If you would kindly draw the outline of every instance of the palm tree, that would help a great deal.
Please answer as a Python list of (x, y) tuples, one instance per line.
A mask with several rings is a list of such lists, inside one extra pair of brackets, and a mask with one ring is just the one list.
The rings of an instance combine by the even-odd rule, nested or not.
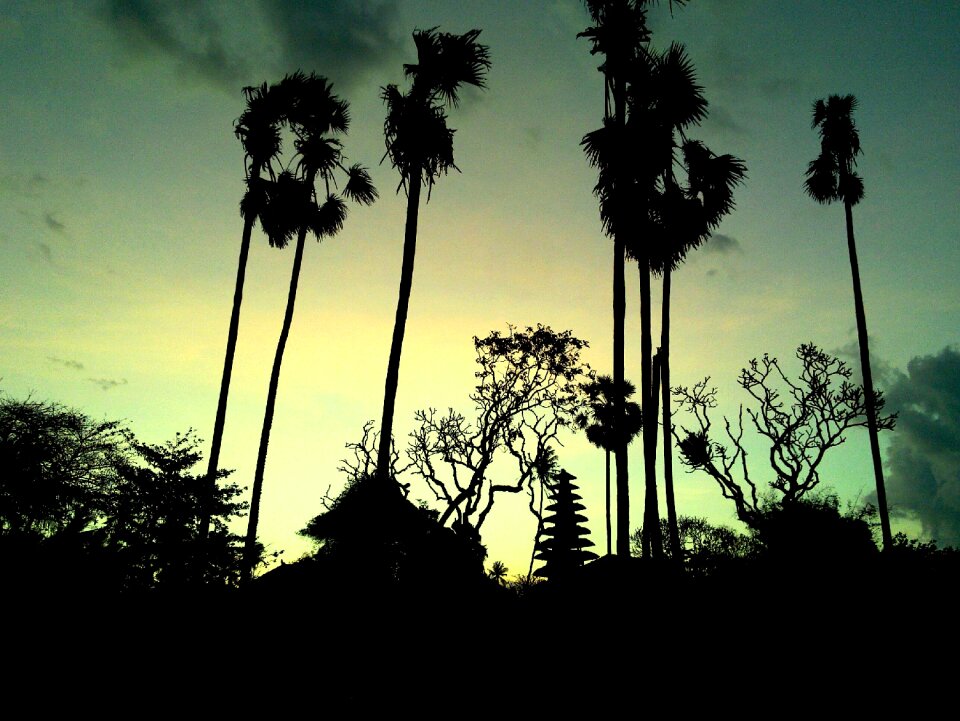
[[(610, 457), (611, 451), (615, 452), (620, 444), (629, 444), (642, 428), (642, 411), (638, 403), (627, 401), (635, 392), (635, 385), (625, 380), (621, 386), (621, 392), (617, 394), (615, 381), (610, 375), (601, 375), (583, 386), (587, 399), (586, 409), (576, 417), (576, 423), (586, 434), (587, 440), (595, 446), (605, 451), (605, 488), (607, 555), (612, 554), (611, 511), (611, 478)], [(616, 422), (616, 408), (620, 408), (625, 416), (620, 423)], [(618, 431), (623, 434), (622, 440), (618, 442)]]
[[(696, 79), (694, 67), (682, 45), (674, 43), (663, 54), (649, 53), (649, 69), (643, 68), (641, 82), (636, 84), (634, 107), (641, 131), (654, 137), (670, 155), (656, 155), (665, 164), (649, 204), (651, 224), (646, 230), (642, 251), (646, 253), (650, 272), (663, 277), (662, 295), (661, 338), (659, 353), (659, 381), (663, 427), (664, 488), (673, 558), (681, 558), (673, 483), (672, 438), (670, 431), (670, 305), (673, 271), (684, 259), (687, 253), (705, 243), (722, 218), (733, 208), (732, 189), (746, 175), (743, 162), (729, 155), (716, 157), (703, 144), (686, 138), (686, 130), (706, 119), (708, 104)], [(647, 477), (652, 479), (655, 466), (656, 426), (651, 423), (644, 442)], [(655, 484), (650, 484), (644, 526), (647, 530), (660, 528)], [(689, 184), (681, 188), (675, 170), (679, 160), (675, 151), (682, 149), (682, 165)], [(649, 312), (642, 310), (644, 332), (650, 327)], [(644, 540), (657, 545), (661, 537), (655, 534)], [(649, 279), (641, 278), (641, 289), (649, 289)], [(649, 307), (649, 298), (641, 298), (641, 306)], [(650, 406), (656, 406), (655, 399), (651, 397)], [(644, 348), (652, 348), (652, 340)], [(641, 276), (647, 275), (641, 266)]]
[(888, 550), (893, 546), (878, 438), (877, 409), (877, 398), (873, 385), (865, 315), (853, 226), (852, 209), (864, 196), (863, 181), (855, 171), (856, 157), (861, 151), (859, 136), (853, 117), (857, 102), (854, 95), (832, 95), (826, 101), (819, 99), (813, 104), (812, 127), (820, 130), (821, 154), (809, 163), (804, 186), (808, 195), (821, 204), (828, 204), (840, 199), (844, 205), (847, 239), (853, 284), (855, 311), (870, 441), (884, 549)]
[[(594, 191), (600, 201), (600, 212), (604, 230), (614, 241), (613, 266), (613, 379), (615, 388), (624, 384), (625, 311), (626, 307), (624, 274), (627, 237), (631, 231), (629, 227), (629, 164), (624, 157), (629, 138), (625, 132), (627, 112), (627, 81), (630, 70), (650, 37), (646, 22), (646, 6), (649, 2), (642, 0), (584, 0), (593, 25), (578, 35), (592, 41), (591, 53), (604, 55), (604, 63), (598, 68), (604, 74), (605, 92), (603, 127), (585, 135), (581, 143), (590, 163), (598, 169), (598, 181)], [(629, 487), (627, 447), (622, 445), (615, 450), (617, 498), (617, 555), (630, 555)], [(614, 411), (614, 418), (622, 418), (622, 412)], [(620, 403), (616, 395), (613, 403)]]
[(447, 127), (446, 108), (458, 106), (461, 86), (468, 85), (485, 88), (484, 77), (490, 66), (488, 47), (477, 42), (480, 30), (475, 29), (461, 35), (439, 32), (433, 29), (415, 31), (413, 35), (418, 53), (418, 63), (404, 65), (405, 74), (412, 79), (410, 90), (403, 95), (395, 85), (384, 86), (380, 95), (388, 107), (384, 125), (386, 154), (401, 176), (400, 186), (406, 189), (407, 205), (400, 287), (386, 379), (376, 473), (383, 482), (388, 480), (393, 423), (401, 354), (413, 277), (421, 186), (426, 183), (429, 195), (437, 178), (452, 168), (457, 169), (453, 157), (453, 130)]
[(669, 363), (671, 282), (672, 272), (684, 260), (687, 253), (707, 241), (721, 221), (734, 207), (733, 190), (746, 176), (746, 167), (742, 161), (730, 155), (716, 156), (698, 140), (684, 140), (682, 147), (683, 168), (687, 179), (686, 187), (681, 187), (676, 181), (672, 167), (665, 175), (665, 191), (659, 205), (659, 221), (664, 235), (662, 247), (651, 270), (663, 276), (660, 359), (660, 378), (663, 434), (664, 484), (672, 558), (682, 558), (673, 484), (672, 455), (670, 367)]
[[(367, 205), (375, 201), (377, 193), (366, 170), (358, 165), (346, 168), (340, 140), (331, 135), (346, 134), (349, 123), (348, 104), (332, 93), (332, 87), (327, 79), (313, 74), (306, 76), (298, 72), (282, 80), (280, 90), (286, 99), (288, 120), (295, 137), (295, 146), (299, 160), (296, 174), (285, 170), (269, 190), (264, 224), (273, 247), (284, 248), (295, 235), (297, 242), (285, 312), (270, 379), (256, 467), (244, 552), (246, 573), (251, 575), (256, 558), (256, 539), (267, 452), (274, 414), (282, 361), (292, 321), (307, 232), (314, 234), (317, 240), (335, 235), (342, 229), (348, 211), (344, 198)], [(338, 170), (348, 176), (341, 196), (333, 192)], [(322, 204), (318, 202), (315, 184), (318, 178), (323, 181), (325, 194)]]
[(272, 164), (281, 152), (282, 146), (280, 131), (284, 110), (274, 86), (269, 87), (264, 83), (257, 87), (245, 87), (243, 91), (247, 106), (235, 124), (235, 134), (244, 147), (246, 192), (239, 206), (244, 221), (233, 304), (230, 321), (220, 390), (206, 477), (209, 487), (201, 518), (200, 539), (205, 540), (209, 531), (212, 500), (215, 494), (217, 472), (224, 428), (228, 396), (238, 335), (239, 322), (246, 268), (253, 228), (265, 207), (267, 181), (260, 176), (266, 172), (272, 180), (275, 176)]

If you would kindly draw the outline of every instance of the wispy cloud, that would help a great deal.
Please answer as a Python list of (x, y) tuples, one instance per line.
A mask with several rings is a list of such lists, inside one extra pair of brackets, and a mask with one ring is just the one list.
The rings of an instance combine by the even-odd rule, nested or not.
[(53, 254), (51, 247), (47, 243), (37, 242), (37, 248), (41, 257), (47, 264), (54, 265)]
[(68, 359), (63, 359), (55, 357), (48, 357), (48, 360), (54, 363), (76, 370), (84, 370), (84, 365), (76, 360)]
[(107, 391), (120, 386), (128, 384), (127, 379), (120, 379), (120, 380), (100, 378), (101, 379), (89, 378), (87, 380), (99, 386), (102, 390)]
[(171, 62), (180, 74), (235, 94), (241, 86), (266, 79), (259, 76), (265, 73), (278, 76), (298, 68), (327, 75), (341, 89), (354, 85), (375, 69), (398, 66), (406, 36), (400, 33), (397, 0), (249, 0), (228, 4), (205, 0), (103, 0), (98, 14), (130, 56)]
[(65, 225), (54, 217), (52, 213), (46, 211), (43, 215), (44, 222), (49, 229), (55, 232), (61, 233), (65, 230)]
[(175, 1), (169, 0), (107, 0), (100, 6), (99, 15), (115, 33), (129, 53), (138, 56), (157, 56), (172, 59), (178, 71), (187, 76), (195, 76), (214, 85), (232, 89), (243, 83), (245, 64), (240, 54), (229, 49), (225, 43), (222, 25), (214, 10), (217, 4), (198, 0)]
[(705, 253), (726, 255), (737, 252), (741, 252), (741, 245), (738, 240), (731, 236), (717, 233), (719, 234), (713, 234), (707, 243), (702, 247)]

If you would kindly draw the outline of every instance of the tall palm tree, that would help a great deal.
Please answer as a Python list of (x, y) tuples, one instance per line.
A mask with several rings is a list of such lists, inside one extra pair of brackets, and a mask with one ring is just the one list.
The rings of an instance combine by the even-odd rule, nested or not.
[[(285, 312), (270, 378), (252, 493), (245, 547), (245, 570), (249, 578), (256, 560), (256, 539), (266, 459), (274, 414), (282, 361), (292, 321), (306, 237), (311, 232), (318, 240), (335, 235), (342, 229), (347, 213), (345, 198), (366, 205), (375, 201), (377, 193), (366, 170), (357, 164), (346, 168), (340, 140), (333, 136), (346, 133), (349, 125), (348, 104), (332, 93), (332, 87), (327, 79), (313, 74), (306, 76), (298, 72), (282, 80), (280, 89), (286, 100), (289, 125), (294, 134), (298, 161), (296, 174), (285, 170), (269, 190), (264, 226), (270, 235), (270, 244), (283, 249), (295, 235), (297, 241)], [(334, 192), (337, 172), (345, 173), (347, 177), (341, 196)], [(315, 185), (318, 178), (324, 183), (324, 201), (319, 203)]]
[[(602, 375), (597, 377), (583, 387), (587, 400), (585, 410), (576, 417), (576, 424), (584, 431), (589, 442), (605, 451), (605, 490), (607, 555), (612, 554), (611, 511), (611, 467), (610, 460), (611, 452), (615, 453), (619, 445), (629, 444), (642, 428), (642, 411), (638, 403), (627, 401), (635, 392), (634, 384), (624, 380), (619, 393), (613, 378), (608, 375)], [(618, 408), (622, 411), (624, 417), (618, 424), (615, 413)]]
[(682, 558), (673, 484), (670, 391), (670, 310), (672, 273), (685, 258), (686, 254), (708, 240), (721, 221), (734, 208), (733, 189), (746, 177), (746, 167), (742, 161), (730, 155), (716, 156), (700, 141), (684, 139), (682, 146), (683, 171), (687, 181), (685, 187), (678, 184), (672, 166), (664, 174), (665, 189), (658, 205), (658, 223), (664, 236), (651, 270), (663, 276), (660, 359), (660, 375), (662, 423), (663, 427), (664, 487), (668, 517), (669, 536), (673, 559)]
[(859, 136), (853, 117), (857, 102), (854, 95), (832, 95), (826, 101), (819, 99), (813, 104), (812, 127), (819, 130), (821, 141), (821, 151), (818, 157), (809, 163), (806, 173), (805, 190), (817, 203), (828, 204), (838, 200), (844, 203), (847, 240), (852, 276), (856, 320), (870, 440), (884, 550), (892, 548), (892, 539), (878, 437), (877, 406), (871, 370), (867, 330), (853, 225), (852, 209), (864, 196), (863, 181), (855, 171), (856, 157), (861, 151)]
[(413, 35), (418, 53), (418, 64), (404, 64), (405, 75), (412, 79), (410, 88), (404, 95), (394, 84), (384, 87), (380, 95), (388, 107), (384, 125), (386, 154), (402, 177), (399, 187), (406, 188), (407, 208), (399, 295), (386, 377), (376, 475), (383, 481), (388, 481), (395, 403), (399, 378), (399, 368), (413, 277), (421, 186), (426, 183), (429, 195), (437, 178), (452, 168), (457, 169), (453, 157), (453, 130), (447, 127), (446, 108), (459, 105), (459, 92), (463, 85), (485, 88), (485, 76), (490, 64), (488, 47), (477, 42), (480, 30), (475, 29), (461, 35), (438, 32), (436, 28), (415, 31)]
[(206, 477), (209, 487), (201, 520), (200, 539), (205, 540), (208, 533), (225, 421), (228, 396), (237, 341), (245, 274), (253, 228), (265, 207), (266, 195), (266, 180), (260, 176), (265, 172), (272, 180), (275, 176), (272, 163), (280, 154), (282, 147), (280, 128), (284, 118), (284, 110), (275, 86), (264, 84), (256, 87), (247, 87), (243, 89), (247, 107), (235, 123), (235, 134), (244, 147), (246, 191), (240, 205), (241, 216), (244, 221), (233, 304), (229, 326), (220, 390)]
[[(627, 116), (627, 84), (630, 71), (651, 36), (646, 23), (646, 6), (651, 3), (644, 0), (584, 0), (593, 25), (577, 36), (587, 38), (592, 44), (591, 53), (603, 55), (604, 61), (599, 68), (604, 77), (605, 97), (603, 127), (585, 135), (581, 143), (590, 163), (598, 169), (598, 181), (594, 190), (600, 201), (600, 212), (604, 230), (614, 241), (613, 266), (613, 380), (616, 388), (624, 384), (625, 310), (626, 306), (624, 273), (627, 238), (630, 233), (630, 167), (625, 154), (629, 139), (625, 131)], [(617, 555), (630, 556), (628, 449), (624, 445), (615, 449), (617, 500)], [(615, 411), (614, 418), (622, 418), (622, 412)], [(615, 395), (614, 404), (621, 401)]]

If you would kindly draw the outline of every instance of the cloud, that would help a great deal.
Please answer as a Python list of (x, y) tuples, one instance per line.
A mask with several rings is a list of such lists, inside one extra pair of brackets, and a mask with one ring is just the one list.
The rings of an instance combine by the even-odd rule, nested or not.
[(61, 233), (65, 230), (65, 225), (59, 221), (49, 212), (45, 212), (43, 216), (44, 221), (47, 227), (56, 232)]
[(75, 360), (66, 359), (62, 359), (55, 357), (48, 357), (48, 360), (54, 363), (76, 370), (83, 370), (85, 365)]
[(42, 242), (38, 242), (37, 245), (39, 251), (42, 259), (47, 263), (52, 265), (54, 264), (53, 257), (53, 253), (51, 247), (47, 244)]
[(375, 2), (371, 0), (264, 0), (262, 8), (279, 37), (281, 45), (281, 64), (289, 70), (299, 68), (307, 72), (314, 71), (327, 76), (339, 86), (352, 86), (374, 71), (385, 67), (395, 71), (400, 64), (408, 36), (399, 32), (400, 25), (397, 2), (393, 0)]
[(735, 120), (731, 112), (724, 106), (711, 103), (709, 110), (709, 126), (710, 126), (737, 136), (743, 136), (748, 134), (747, 128)]
[(140, 57), (154, 55), (171, 59), (182, 74), (195, 76), (212, 84), (232, 91), (242, 84), (246, 73), (246, 64), (240, 53), (227, 45), (222, 21), (216, 11), (219, 4), (202, 0), (106, 0), (100, 8), (99, 15), (115, 33), (130, 54)]
[(127, 379), (116, 380), (112, 379), (102, 379), (88, 378), (87, 380), (99, 386), (102, 390), (106, 391), (111, 389), (128, 383)]
[(736, 252), (741, 252), (742, 248), (740, 242), (731, 236), (722, 234), (713, 234), (703, 247), (704, 252), (710, 254), (720, 254), (725, 255)]
[(98, 14), (131, 57), (156, 58), (172, 63), (180, 74), (235, 94), (241, 86), (262, 81), (264, 73), (278, 77), (299, 68), (307, 72), (314, 71), (330, 78), (339, 90), (354, 85), (373, 70), (388, 67), (398, 70), (406, 36), (398, 34), (399, 18), (396, 0), (248, 0), (225, 3), (209, 0), (104, 0)]
[(886, 394), (888, 409), (900, 413), (888, 450), (886, 488), (891, 511), (915, 517), (921, 522), (924, 535), (942, 545), (960, 546), (960, 351), (952, 347), (946, 347), (936, 355), (915, 357), (909, 362), (906, 375), (901, 372)]

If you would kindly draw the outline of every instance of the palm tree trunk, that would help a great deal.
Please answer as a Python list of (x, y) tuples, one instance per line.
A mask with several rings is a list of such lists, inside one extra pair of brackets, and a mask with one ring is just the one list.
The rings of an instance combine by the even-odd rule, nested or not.
[(859, 347), (872, 458), (876, 482), (878, 510), (880, 517), (884, 551), (889, 551), (892, 547), (892, 535), (888, 511), (878, 435), (877, 413), (870, 361), (867, 330), (853, 226), (852, 209), (849, 201), (844, 201), (847, 237), (852, 276)]
[(605, 481), (606, 519), (606, 529), (607, 555), (612, 555), (612, 538), (611, 515), (611, 505), (612, 501), (611, 492), (611, 474), (610, 451), (605, 449)]
[[(253, 214), (244, 221), (233, 304), (230, 321), (219, 396), (207, 472), (207, 489), (201, 513), (200, 528), (200, 540), (203, 544), (208, 536), (214, 495), (216, 490), (216, 473), (218, 469), (230, 383), (238, 335), (239, 322), (246, 268), (255, 216)], [(254, 168), (251, 172), (250, 180), (255, 183), (259, 177), (259, 171)]]
[[(623, 427), (623, 400), (618, 392), (614, 394), (615, 457), (617, 500), (616, 512), (617, 516), (617, 555), (627, 557), (630, 553), (628, 452)], [(614, 327), (613, 350), (613, 366), (614, 388), (622, 389), (624, 384), (625, 308), (625, 281), (624, 277), (625, 263), (624, 243), (616, 238), (614, 244), (613, 322)]]
[(641, 386), (645, 480), (644, 545), (649, 547), (651, 556), (658, 559), (662, 557), (662, 546), (659, 528), (659, 513), (655, 473), (657, 421), (652, 383), (652, 370), (651, 299), (649, 263), (645, 257), (640, 257), (639, 264), (641, 303), (641, 351), (642, 361)]
[[(624, 195), (624, 183), (619, 182), (624, 174), (618, 162), (615, 184), (616, 199), (613, 211), (617, 214), (614, 237), (613, 296), (613, 368), (614, 388), (618, 390), (614, 395), (615, 456), (617, 499), (617, 536), (616, 547), (618, 556), (630, 557), (629, 481), (627, 441), (622, 427), (625, 400), (618, 391), (624, 387), (625, 323), (626, 296), (625, 289), (625, 244), (623, 219), (626, 213), (626, 205)], [(624, 82), (621, 78), (615, 78), (613, 88), (615, 112), (615, 121), (620, 129), (624, 129), (626, 118), (626, 104)]]
[(663, 451), (665, 496), (667, 509), (670, 547), (672, 557), (676, 563), (682, 563), (682, 551), (680, 542), (673, 484), (670, 391), (670, 310), (671, 288), (671, 270), (668, 263), (663, 278), (662, 322), (661, 324), (660, 373), (662, 397), (661, 401), (663, 432)]
[(288, 294), (286, 309), (276, 351), (270, 379), (253, 486), (248, 525), (244, 548), (244, 572), (248, 581), (252, 576), (253, 568), (256, 562), (256, 544), (260, 505), (269, 440), (273, 421), (281, 367), (286, 344), (292, 321), (306, 237), (306, 228), (302, 228), (299, 232)]
[(408, 196), (400, 286), (394, 328), (386, 378), (377, 463), (377, 477), (385, 484), (389, 482), (393, 423), (396, 397), (398, 386), (400, 361), (412, 284), (416, 248), (419, 201), (421, 189), (421, 177), (419, 172), (408, 176)]

